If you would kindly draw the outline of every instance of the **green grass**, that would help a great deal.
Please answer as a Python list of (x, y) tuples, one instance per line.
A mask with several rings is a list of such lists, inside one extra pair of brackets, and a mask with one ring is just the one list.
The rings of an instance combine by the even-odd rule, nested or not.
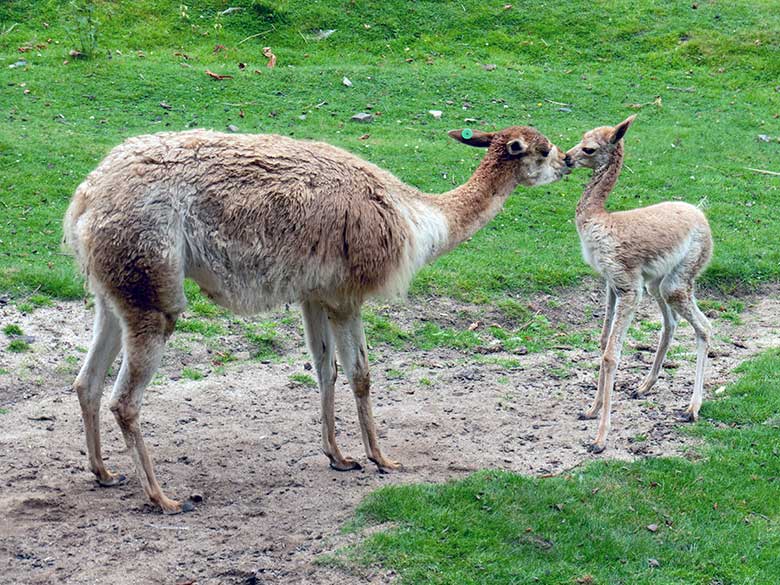
[(26, 341), (19, 339), (14, 339), (8, 344), (7, 349), (8, 351), (16, 353), (20, 353), (25, 352), (29, 350), (31, 346)]
[(17, 325), (13, 324), (9, 324), (3, 327), (3, 333), (7, 336), (11, 337), (23, 335), (23, 330)]
[[(780, 184), (778, 178), (749, 171), (747, 167), (779, 171), (780, 142), (758, 142), (757, 134), (777, 135), (780, 17), (773, 0), (687, 3), (576, 1), (538, 6), (522, 3), (504, 11), (502, 3), (463, 2), (265, 2), (238, 0), (230, 4), (244, 9), (222, 16), (226, 3), (216, 0), (187, 4), (149, 0), (127, 3), (95, 1), (98, 46), (92, 59), (70, 59), (67, 51), (80, 45), (76, 13), (68, 2), (11, 0), (0, 5), (0, 56), (5, 74), (0, 107), (4, 117), (0, 132), (0, 290), (19, 296), (35, 290), (54, 297), (81, 297), (84, 289), (69, 259), (60, 253), (61, 218), (73, 190), (113, 145), (134, 134), (199, 127), (222, 129), (233, 123), (245, 132), (275, 132), (296, 137), (323, 139), (351, 150), (426, 191), (441, 192), (467, 179), (483, 153), (452, 142), (444, 132), (467, 125), (489, 130), (515, 124), (534, 124), (564, 148), (574, 144), (585, 129), (640, 113), (627, 139), (627, 166), (610, 204), (615, 210), (680, 198), (694, 203), (706, 199), (717, 247), (704, 283), (728, 291), (779, 279), (780, 249), (772, 245), (780, 223), (774, 210)], [(582, 170), (567, 181), (534, 189), (519, 188), (500, 216), (468, 242), (420, 273), (412, 290), (484, 302), (508, 293), (574, 284), (590, 271), (581, 260), (572, 216), (586, 173)], [(349, 116), (370, 106), (377, 117), (370, 126), (352, 123)], [(280, 61), (273, 71), (263, 67), (262, 46), (272, 46)], [(233, 75), (233, 79), (214, 81), (204, 70)], [(315, 40), (316, 30), (336, 30), (325, 40)], [(443, 110), (442, 120), (433, 120), (427, 110)], [(631, 107), (652, 102), (661, 95), (662, 106)], [(351, 89), (341, 84), (343, 75), (353, 80)], [(8, 69), (22, 57), (27, 66)]]
[(202, 379), (204, 376), (204, 374), (196, 369), (187, 367), (184, 367), (181, 373), (181, 377), (187, 379), (196, 381)]
[(723, 399), (705, 403), (702, 416), (713, 421), (700, 423), (690, 431), (706, 440), (700, 456), (691, 461), (678, 458), (650, 458), (630, 463), (615, 461), (595, 462), (557, 477), (540, 479), (494, 471), (481, 471), (460, 482), (385, 487), (367, 497), (350, 529), (376, 523), (392, 523), (394, 528), (373, 534), (360, 545), (343, 553), (339, 562), (379, 565), (399, 573), (403, 584), (533, 583), (720, 584), (775, 583), (780, 577), (777, 561), (780, 548), (780, 445), (777, 440), (780, 423), (780, 350), (773, 350), (740, 367), (741, 379), (730, 387)]
[(289, 375), (290, 381), (295, 384), (301, 385), (308, 388), (317, 388), (318, 385), (317, 382), (311, 375), (299, 373)]
[(225, 334), (225, 329), (221, 324), (212, 320), (208, 320), (189, 318), (180, 318), (176, 323), (175, 330), (184, 332), (197, 333), (207, 338)]
[(270, 360), (279, 357), (279, 348), (280, 342), (275, 323), (269, 321), (256, 324), (251, 324), (247, 325), (247, 330), (244, 337), (253, 345), (252, 353), (252, 357), (259, 360)]

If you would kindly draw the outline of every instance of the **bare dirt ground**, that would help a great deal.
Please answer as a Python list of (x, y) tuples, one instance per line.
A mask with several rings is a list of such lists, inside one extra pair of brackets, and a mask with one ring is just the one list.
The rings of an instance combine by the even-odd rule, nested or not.
[[(18, 354), (7, 352), (8, 338), (0, 339), (0, 518), (0, 583), (228, 584), (277, 583), (384, 583), (394, 576), (378, 568), (336, 568), (318, 561), (358, 537), (339, 532), (364, 496), (383, 485), (412, 482), (443, 482), (487, 467), (539, 475), (560, 473), (597, 457), (628, 459), (664, 455), (696, 456), (696, 441), (680, 432), (673, 414), (687, 405), (694, 373), (692, 328), (680, 327), (670, 365), (646, 401), (627, 397), (650, 366), (656, 333), (647, 342), (629, 341), (618, 377), (609, 447), (602, 456), (589, 455), (583, 445), (595, 435), (596, 421), (577, 421), (577, 415), (594, 397), (598, 352), (564, 346), (531, 355), (493, 353), (489, 357), (517, 359), (520, 365), (483, 362), (477, 354), (446, 349), (401, 351), (379, 345), (372, 349), (373, 403), (384, 451), (406, 465), (402, 472), (381, 476), (370, 463), (361, 471), (342, 473), (329, 469), (320, 449), (319, 397), (316, 389), (292, 382), (289, 375), (305, 373), (306, 354), (299, 319), (285, 330), (285, 356), (268, 364), (243, 358), (220, 371), (207, 371), (215, 348), (176, 332), (157, 380), (147, 390), (141, 421), (165, 492), (178, 499), (200, 494), (203, 499), (194, 513), (165, 517), (146, 503), (118, 430), (104, 403), (102, 431), (108, 467), (129, 474), (129, 483), (112, 489), (97, 488), (88, 469), (78, 401), (69, 389), (90, 339), (92, 312), (81, 303), (68, 302), (21, 315), (11, 304), (0, 308), (1, 324), (17, 323), (30, 338), (31, 351)], [(779, 345), (780, 303), (776, 289), (746, 299), (741, 325), (715, 318), (716, 344), (707, 372), (707, 399), (733, 379), (732, 368), (764, 348)], [(601, 316), (599, 286), (591, 283), (550, 305), (548, 297), (538, 295), (529, 302), (570, 327), (598, 331)], [(407, 305), (383, 309), (403, 323), (424, 319), (459, 328), (479, 319), (481, 308), (446, 301), (411, 299)], [(337, 389), (337, 423), (341, 450), (365, 462), (351, 392), (342, 378)], [(215, 340), (245, 358), (239, 335), (228, 334)], [(183, 366), (198, 366), (209, 375), (196, 381), (180, 377)], [(646, 301), (638, 319), (658, 320), (656, 308)]]

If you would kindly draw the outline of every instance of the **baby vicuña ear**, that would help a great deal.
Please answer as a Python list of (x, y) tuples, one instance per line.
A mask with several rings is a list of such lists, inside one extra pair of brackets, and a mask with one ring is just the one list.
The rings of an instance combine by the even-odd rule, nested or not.
[(618, 143), (624, 136), (628, 129), (636, 118), (636, 115), (631, 115), (626, 119), (615, 127), (610, 141), (614, 144)]
[(466, 128), (461, 130), (452, 130), (448, 132), (449, 136), (458, 141), (473, 147), (481, 147), (485, 148), (490, 145), (496, 133), (487, 133)]

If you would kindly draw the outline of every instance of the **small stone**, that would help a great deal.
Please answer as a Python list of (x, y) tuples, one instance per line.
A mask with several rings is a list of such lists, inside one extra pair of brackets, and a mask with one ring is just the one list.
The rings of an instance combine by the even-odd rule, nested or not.
[(759, 134), (761, 135), (758, 135), (758, 140), (764, 142), (771, 142), (771, 138), (767, 135), (763, 134)]
[(651, 524), (646, 527), (648, 531), (649, 531), (653, 533), (657, 532), (658, 528), (658, 525), (656, 524)]
[(298, 116), (299, 121), (300, 120), (306, 120), (306, 114), (302, 114)]
[(464, 122), (467, 123), (471, 124), (479, 122), (478, 121), (478, 120), (474, 118), (464, 118)]
[(235, 133), (236, 133), (240, 132), (239, 128), (236, 126), (232, 124), (229, 124), (227, 128), (230, 132)]
[(560, 112), (567, 113), (571, 113), (572, 111), (572, 109), (567, 107), (562, 107), (557, 110)]
[(438, 110), (429, 110), (429, 114), (435, 119), (441, 119), (443, 112)]
[(482, 66), (485, 71), (492, 71), (496, 69), (498, 67), (494, 64), (486, 64)]
[(528, 353), (528, 349), (524, 346), (519, 346), (521, 347), (514, 348), (512, 351), (513, 354), (520, 355), (525, 355)]
[(369, 123), (373, 121), (373, 115), (364, 112), (360, 112), (352, 116), (350, 120), (362, 123)]
[(190, 500), (195, 503), (199, 503), (203, 501), (203, 495), (199, 493), (194, 493), (190, 496)]
[(343, 85), (347, 87), (352, 87), (353, 85), (351, 81), (345, 76), (344, 76), (342, 80)]
[(652, 568), (656, 568), (660, 567), (660, 562), (654, 558), (650, 558), (649, 560), (648, 558), (648, 566)]
[(20, 68), (24, 67), (28, 65), (28, 63), (26, 60), (22, 59), (8, 66), (10, 68)]

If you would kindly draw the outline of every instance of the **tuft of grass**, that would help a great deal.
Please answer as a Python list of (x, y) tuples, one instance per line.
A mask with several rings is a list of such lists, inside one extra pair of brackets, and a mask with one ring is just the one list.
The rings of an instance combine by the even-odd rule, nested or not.
[(318, 385), (316, 380), (310, 375), (301, 373), (296, 373), (289, 376), (290, 381), (295, 384), (301, 385), (308, 388), (317, 388)]
[(732, 299), (727, 301), (703, 300), (698, 300), (697, 302), (701, 310), (710, 316), (730, 321), (736, 325), (742, 324), (741, 314), (745, 309), (745, 303), (737, 299)]
[(8, 409), (4, 408), (0, 408), (0, 415), (3, 415), (8, 413), (9, 411)]
[(16, 353), (20, 353), (25, 352), (29, 350), (31, 346), (25, 341), (20, 339), (13, 339), (7, 346), (8, 351)]
[(196, 369), (187, 367), (185, 367), (181, 372), (181, 377), (191, 380), (195, 380), (196, 381), (202, 379), (204, 376), (204, 374)]
[(603, 459), (552, 478), (536, 478), (496, 471), (481, 471), (461, 481), (385, 487), (367, 496), (349, 527), (356, 529), (371, 524), (387, 524), (395, 528), (371, 533), (361, 544), (337, 554), (343, 563), (378, 566), (398, 573), (404, 583), (628, 583), (644, 585), (659, 583), (770, 583), (777, 580), (777, 552), (780, 548), (780, 499), (776, 498), (780, 464), (777, 429), (780, 406), (780, 349), (772, 350), (740, 367), (741, 378), (727, 390), (723, 399), (706, 402), (702, 410), (703, 421), (688, 430), (706, 441), (694, 461), (678, 458), (649, 458), (629, 463)]
[(177, 331), (196, 333), (208, 338), (226, 334), (223, 326), (217, 322), (190, 318), (181, 318), (177, 320), (175, 327)]
[(18, 325), (14, 324), (9, 324), (2, 328), (5, 335), (10, 337), (19, 336), (23, 335), (23, 331)]
[(245, 338), (252, 344), (252, 357), (259, 360), (268, 360), (273, 359), (279, 356), (279, 347), (280, 341), (275, 322), (268, 321), (256, 324), (250, 324), (246, 326)]

